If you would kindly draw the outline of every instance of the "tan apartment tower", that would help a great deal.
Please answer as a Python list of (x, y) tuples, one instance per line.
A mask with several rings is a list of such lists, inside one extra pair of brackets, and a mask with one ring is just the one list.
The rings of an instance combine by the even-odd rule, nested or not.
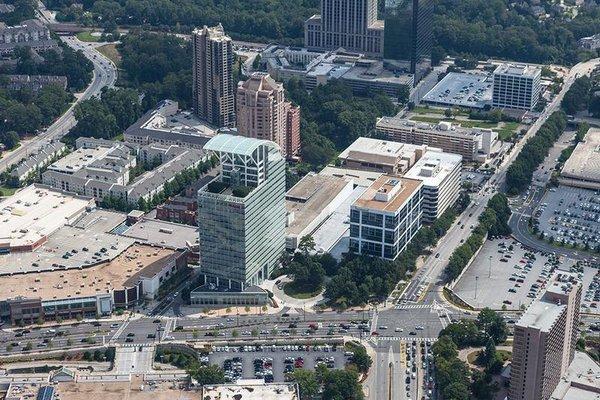
[(245, 81), (238, 84), (236, 97), (237, 123), (238, 132), (242, 136), (273, 141), (278, 144), (283, 155), (290, 158), (297, 154), (299, 145), (299, 108), (285, 101), (285, 97), (283, 85), (277, 82), (266, 73), (255, 72)]
[(234, 98), (234, 84), (232, 76), (233, 54), (232, 39), (224, 33), (224, 27), (220, 24), (214, 27), (205, 27), (194, 30), (192, 34), (193, 56), (193, 105), (195, 113), (202, 119), (217, 127), (233, 127), (235, 123)]
[(579, 313), (582, 285), (575, 275), (567, 272), (559, 272), (552, 277), (542, 297), (532, 302), (515, 326), (509, 391), (508, 400), (548, 400), (573, 359), (575, 346), (578, 336)]

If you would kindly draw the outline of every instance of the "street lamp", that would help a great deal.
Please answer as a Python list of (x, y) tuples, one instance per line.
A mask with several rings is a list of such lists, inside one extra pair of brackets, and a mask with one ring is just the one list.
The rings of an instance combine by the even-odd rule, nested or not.
[(478, 276), (476, 276), (475, 279), (475, 294), (474, 298), (476, 299), (477, 297), (478, 281)]
[(491, 273), (492, 259), (492, 255), (489, 255), (489, 265), (488, 278), (491, 278)]

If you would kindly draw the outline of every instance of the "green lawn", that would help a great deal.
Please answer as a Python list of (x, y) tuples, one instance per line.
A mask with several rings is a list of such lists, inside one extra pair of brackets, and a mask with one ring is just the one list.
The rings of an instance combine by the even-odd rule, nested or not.
[[(424, 106), (417, 106), (410, 112), (421, 115), (430, 114), (438, 114), (442, 116), (445, 114), (446, 108), (436, 108)], [(459, 116), (469, 116), (468, 112), (461, 111), (455, 108), (453, 108), (454, 112)]]
[(291, 282), (284, 285), (283, 290), (285, 294), (291, 297), (298, 299), (306, 299), (314, 297), (320, 294), (322, 290), (322, 287), (312, 288), (308, 287), (298, 286), (295, 282)]
[(420, 122), (425, 122), (433, 124), (436, 124), (442, 121), (446, 121), (455, 124), (459, 124), (466, 128), (476, 128), (493, 129), (497, 130), (500, 140), (507, 141), (511, 139), (515, 134), (519, 124), (518, 122), (504, 122), (501, 128), (498, 123), (478, 120), (451, 119), (443, 117), (440, 118), (427, 116), (418, 115), (410, 118), (412, 120)]
[(80, 41), (87, 42), (99, 42), (100, 38), (97, 36), (92, 36), (92, 32), (88, 31), (81, 31), (83, 32), (79, 32), (76, 36)]
[(13, 188), (0, 185), (0, 196), (10, 196), (14, 194), (17, 190), (16, 188)]

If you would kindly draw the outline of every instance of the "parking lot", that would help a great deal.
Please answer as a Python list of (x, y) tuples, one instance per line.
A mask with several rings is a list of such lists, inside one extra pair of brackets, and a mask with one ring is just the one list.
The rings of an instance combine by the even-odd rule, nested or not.
[(201, 356), (201, 363), (206, 364), (216, 364), (224, 368), (227, 380), (234, 381), (240, 378), (252, 379), (259, 378), (264, 378), (266, 382), (282, 382), (286, 380), (285, 375), (292, 372), (298, 368), (313, 370), (317, 364), (323, 364), (329, 368), (342, 369), (350, 358), (350, 354), (345, 352), (343, 346), (327, 345), (300, 345), (266, 346), (228, 346), (214, 347), (212, 353)]
[(545, 237), (556, 242), (561, 242), (570, 245), (574, 244), (583, 245), (587, 244), (589, 248), (594, 249), (600, 245), (600, 193), (590, 190), (562, 186), (547, 191), (534, 215), (539, 221), (539, 230), (544, 233)]
[[(529, 304), (543, 288), (547, 280), (557, 267), (567, 270), (574, 264), (569, 261), (561, 262), (551, 255), (545, 255), (538, 252), (530, 252), (522, 247), (518, 242), (506, 238), (487, 241), (473, 262), (468, 268), (454, 288), (454, 292), (468, 303), (477, 308), (489, 307), (495, 309), (519, 309)], [(590, 268), (588, 275), (593, 272)]]

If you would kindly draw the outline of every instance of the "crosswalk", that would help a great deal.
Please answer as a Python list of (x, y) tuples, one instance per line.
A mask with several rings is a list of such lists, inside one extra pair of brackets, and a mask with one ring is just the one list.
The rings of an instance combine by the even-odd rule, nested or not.
[(403, 304), (401, 305), (397, 305), (396, 304), (395, 309), (400, 310), (419, 309), (431, 309), (433, 305), (429, 304)]
[(155, 345), (155, 343), (153, 342), (146, 342), (142, 343), (127, 343), (119, 344), (119, 347), (150, 347)]
[(422, 342), (426, 341), (433, 342), (437, 341), (437, 338), (433, 338), (413, 337), (408, 337), (384, 336), (381, 336), (374, 338), (377, 341), (393, 341), (410, 342), (414, 341), (418, 342)]

